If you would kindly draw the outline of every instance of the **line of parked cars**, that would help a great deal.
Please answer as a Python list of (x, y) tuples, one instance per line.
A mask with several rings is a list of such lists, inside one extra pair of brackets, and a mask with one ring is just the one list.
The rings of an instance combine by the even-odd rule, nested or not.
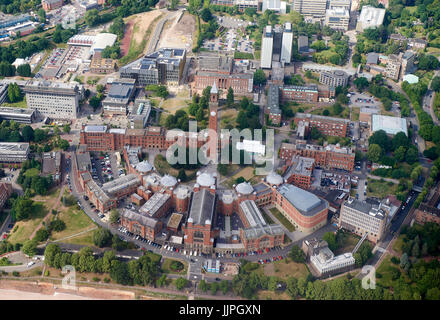
[[(117, 229), (121, 232), (135, 239), (136, 240), (141, 241), (150, 245), (154, 247), (160, 248), (163, 246), (150, 240), (142, 237), (138, 235), (134, 234), (124, 227), (122, 226)], [(120, 237), (121, 240), (125, 240), (124, 239)]]
[(276, 261), (280, 261), (284, 258), (281, 256), (274, 256), (274, 257), (266, 259), (262, 259), (258, 260), (258, 263), (261, 264), (265, 264), (270, 263)]

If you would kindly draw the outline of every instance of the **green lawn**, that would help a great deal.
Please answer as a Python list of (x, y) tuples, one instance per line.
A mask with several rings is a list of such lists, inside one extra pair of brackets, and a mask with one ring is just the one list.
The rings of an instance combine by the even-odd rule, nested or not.
[(287, 228), (289, 232), (291, 232), (295, 231), (295, 228), (280, 211), (276, 208), (271, 208), (270, 211), (280, 223), (281, 223)]
[[(188, 266), (188, 263), (183, 260), (177, 259), (173, 259), (165, 258), (163, 263), (162, 264), (161, 268), (163, 273), (169, 274), (173, 274), (186, 275)], [(179, 272), (178, 272), (171, 270), (170, 266), (173, 261), (177, 261), (176, 260), (180, 262), (184, 265), (184, 268)]]
[(68, 243), (72, 244), (83, 245), (93, 247), (95, 246), (93, 240), (93, 234), (94, 230), (93, 230), (76, 237), (67, 239), (62, 241), (64, 243)]
[(376, 280), (377, 284), (379, 284), (385, 287), (388, 287), (393, 286), (393, 282), (396, 280), (392, 280), (392, 270), (394, 269), (398, 269), (401, 273), (405, 273), (400, 269), (399, 265), (395, 265), (395, 264), (391, 262), (391, 257), (389, 254), (382, 262), (378, 268), (376, 272), (380, 274), (380, 278), (376, 276)]
[(271, 218), (265, 211), (261, 211), (263, 216), (263, 217), (267, 223), (268, 224), (273, 224), (274, 222)]
[(33, 206), (32, 215), (29, 219), (20, 221), (17, 222), (14, 228), (15, 232), (11, 232), (11, 234), (8, 241), (14, 244), (17, 243), (23, 243), (30, 238), (31, 235), (41, 222), (48, 212), (48, 210), (43, 203), (36, 202)]
[(3, 106), (6, 107), (22, 108), (26, 109), (27, 107), (27, 105), (26, 98), (23, 98), (23, 100), (18, 102), (12, 103), (3, 103)]
[(150, 251), (146, 251), (145, 254), (146, 255), (153, 261), (160, 262), (160, 261), (162, 257), (160, 254), (156, 254), (156, 253)]
[(345, 231), (342, 235), (342, 242), (340, 246), (334, 253), (336, 255), (342, 254), (347, 252), (351, 252), (359, 241), (360, 237), (351, 233)]
[(60, 220), (64, 221), (66, 225), (66, 229), (60, 232), (54, 232), (52, 236), (53, 240), (61, 239), (78, 233), (92, 228), (95, 226), (92, 220), (81, 210), (77, 209), (77, 206), (73, 206), (66, 211), (61, 212), (58, 216)]
[(309, 273), (307, 266), (303, 263), (298, 263), (291, 261), (289, 258), (286, 264), (286, 260), (276, 261), (272, 263), (261, 266), (260, 267), (263, 271), (266, 276), (275, 276), (279, 277), (283, 279), (287, 279), (289, 277), (299, 278), (306, 277)]
[(380, 199), (381, 199), (387, 195), (392, 194), (396, 194), (398, 185), (391, 182), (372, 179), (368, 178), (367, 192), (367, 196), (370, 197), (376, 197)]

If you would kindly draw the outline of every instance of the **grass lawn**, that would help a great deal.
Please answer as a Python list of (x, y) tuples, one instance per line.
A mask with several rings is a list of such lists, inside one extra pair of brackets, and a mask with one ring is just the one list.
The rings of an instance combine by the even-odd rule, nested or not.
[(88, 232), (81, 235), (77, 237), (70, 238), (62, 241), (63, 243), (67, 243), (95, 247), (93, 240), (93, 234), (94, 230), (92, 230)]
[(299, 278), (304, 277), (305, 279), (309, 273), (307, 266), (303, 263), (298, 263), (291, 261), (289, 258), (286, 264), (286, 260), (276, 261), (275, 262), (263, 265), (263, 270), (265, 275), (270, 276), (275, 276), (279, 277), (283, 279), (287, 279), (289, 277)]
[(175, 112), (183, 108), (187, 108), (188, 106), (188, 101), (183, 100), (178, 98), (165, 99), (161, 107), (165, 110), (172, 114), (173, 114), (177, 113)]
[(356, 235), (352, 234), (348, 232), (345, 232), (343, 235), (343, 240), (341, 246), (334, 252), (336, 256), (337, 255), (352, 251), (360, 239), (360, 237)]
[(392, 247), (392, 249), (396, 252), (400, 254), (402, 254), (402, 246), (406, 237), (405, 235), (399, 235), (399, 236), (394, 243)]
[(27, 107), (27, 105), (26, 98), (23, 98), (23, 100), (18, 102), (12, 103), (3, 103), (3, 106), (7, 107), (22, 108), (26, 109)]
[(270, 211), (275, 217), (281, 223), (287, 228), (289, 232), (291, 232), (295, 231), (295, 228), (280, 211), (276, 208), (271, 208)]
[(376, 197), (380, 199), (382, 199), (385, 195), (392, 194), (396, 194), (398, 185), (391, 182), (386, 181), (376, 180), (368, 178), (367, 195), (367, 197)]
[(246, 167), (240, 171), (231, 178), (236, 179), (242, 177), (247, 181), (254, 177), (254, 168), (250, 166)]
[(30, 238), (31, 235), (41, 222), (48, 212), (48, 210), (43, 203), (34, 203), (32, 210), (32, 215), (29, 219), (20, 221), (17, 222), (14, 228), (15, 232), (11, 232), (11, 234), (8, 241), (14, 244), (17, 243), (23, 243)]
[(221, 118), (220, 124), (220, 128), (223, 129), (227, 127), (225, 126), (230, 126), (235, 127), (236, 121), (236, 119), (238, 112), (236, 109), (228, 109), (224, 110), (221, 110), (220, 113), (220, 120)]
[[(270, 216), (264, 211), (262, 209), (261, 214), (262, 212), (263, 217), (267, 223), (268, 224), (274, 224), (274, 222)], [(287, 237), (285, 236), (285, 238), (289, 238)]]
[(52, 236), (53, 240), (61, 239), (78, 233), (92, 228), (95, 226), (93, 222), (82, 210), (78, 210), (75, 205), (66, 210), (62, 211), (58, 216), (60, 220), (64, 221), (66, 225), (66, 229), (60, 232), (54, 232)]
[(358, 121), (359, 119), (360, 112), (360, 108), (354, 108), (356, 107), (352, 108), (351, 116), (351, 120), (354, 121)]
[(275, 291), (275, 292), (268, 290), (259, 290), (257, 296), (259, 301), (260, 300), (292, 300), (286, 292)]
[[(165, 258), (163, 263), (162, 264), (161, 268), (163, 273), (169, 274), (173, 274), (186, 275), (188, 267), (188, 263), (183, 260), (177, 259), (173, 259)], [(170, 266), (173, 261), (177, 261), (181, 262), (184, 266), (184, 268), (179, 272), (178, 272), (171, 270)]]
[(408, 276), (400, 269), (400, 266), (395, 264), (391, 262), (391, 255), (388, 255), (382, 262), (381, 264), (376, 271), (377, 274), (378, 272), (381, 276), (380, 278), (376, 276), (376, 283), (381, 285), (385, 287), (388, 287), (393, 286), (393, 282), (397, 280), (392, 280), (392, 271), (393, 269), (397, 269), (402, 273), (407, 280)]

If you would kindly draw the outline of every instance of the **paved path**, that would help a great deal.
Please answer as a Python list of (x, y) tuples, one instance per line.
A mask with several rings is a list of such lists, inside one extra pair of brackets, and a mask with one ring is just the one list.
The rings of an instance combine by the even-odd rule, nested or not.
[(382, 177), (369, 174), (368, 173), (367, 177), (375, 180), (381, 180), (383, 179), (385, 181), (392, 182), (396, 184), (399, 184), (400, 183), (399, 180), (391, 178)]
[(99, 227), (96, 226), (92, 228), (86, 230), (69, 236), (59, 239), (52, 241), (54, 242), (58, 242), (68, 239), (73, 238), (86, 233), (96, 229)]

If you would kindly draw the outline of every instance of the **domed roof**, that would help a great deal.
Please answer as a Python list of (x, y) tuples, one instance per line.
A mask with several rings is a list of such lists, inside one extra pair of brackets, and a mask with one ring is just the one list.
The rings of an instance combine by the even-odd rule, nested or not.
[(197, 182), (200, 186), (205, 187), (209, 187), (215, 184), (215, 178), (210, 174), (205, 172), (205, 173), (200, 174), (197, 178)]
[(274, 185), (279, 185), (283, 183), (283, 178), (278, 174), (272, 171), (272, 172), (267, 175), (266, 180), (269, 184)]
[(242, 182), (236, 186), (236, 190), (238, 193), (248, 195), (246, 194), (251, 194), (253, 191), (254, 190), (250, 183), (246, 182)]
[(151, 164), (147, 161), (141, 161), (143, 162), (139, 162), (136, 166), (136, 170), (139, 172), (144, 173), (151, 171), (153, 168)]
[(171, 187), (177, 184), (177, 181), (175, 177), (168, 175), (166, 175), (161, 178), (161, 185), (162, 185), (166, 187)]

